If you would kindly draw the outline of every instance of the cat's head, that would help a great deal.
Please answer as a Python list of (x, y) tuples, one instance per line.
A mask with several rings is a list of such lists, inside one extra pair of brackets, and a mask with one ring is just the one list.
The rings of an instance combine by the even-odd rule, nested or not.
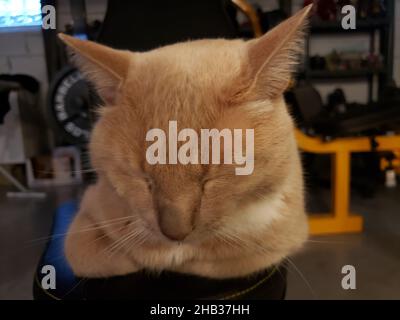
[[(248, 41), (223, 39), (191, 41), (172, 45), (141, 53), (117, 50), (88, 41), (83, 41), (64, 35), (59, 36), (74, 52), (79, 66), (83, 72), (94, 84), (105, 102), (91, 137), (90, 150), (94, 168), (98, 170), (100, 179), (130, 207), (133, 213), (148, 226), (155, 239), (166, 241), (175, 240), (198, 241), (232, 222), (246, 207), (277, 194), (293, 170), (291, 163), (297, 159), (294, 153), (293, 125), (282, 98), (282, 94), (287, 87), (302, 50), (303, 33), (309, 6), (260, 38)], [(149, 164), (146, 158), (146, 151), (150, 144), (146, 139), (147, 132), (154, 128), (161, 128), (168, 134), (168, 125), (171, 120), (177, 121), (178, 129), (191, 128), (200, 134), (200, 129), (254, 129), (254, 169), (251, 175), (235, 175), (236, 164)], [(239, 217), (237, 221), (246, 222), (247, 217)], [(257, 223), (251, 216), (248, 220)]]

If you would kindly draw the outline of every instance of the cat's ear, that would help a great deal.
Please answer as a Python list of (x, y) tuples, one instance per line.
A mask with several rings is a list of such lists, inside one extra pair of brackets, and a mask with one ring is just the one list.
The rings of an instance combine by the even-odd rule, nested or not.
[(251, 81), (252, 81), (251, 87), (252, 93), (256, 95), (257, 99), (273, 99), (283, 93), (288, 88), (292, 73), (298, 63), (299, 57), (303, 51), (304, 45), (304, 33), (307, 23), (307, 18), (311, 9), (312, 5), (309, 5), (293, 16), (283, 22), (261, 37), (248, 42), (247, 46)]
[(83, 73), (95, 86), (101, 98), (107, 103), (113, 103), (118, 92), (121, 84), (127, 76), (131, 57), (131, 53), (127, 51), (118, 50), (90, 41), (84, 41), (61, 33), (57, 35), (69, 48), (72, 54), (74, 61)]

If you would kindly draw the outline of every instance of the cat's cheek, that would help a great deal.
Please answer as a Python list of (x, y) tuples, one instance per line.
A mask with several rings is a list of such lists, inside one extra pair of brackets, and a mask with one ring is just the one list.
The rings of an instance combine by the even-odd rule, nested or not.
[(150, 196), (142, 197), (138, 197), (138, 195), (134, 193), (129, 193), (125, 199), (127, 201), (131, 214), (143, 222), (145, 226), (149, 228), (149, 229), (158, 230), (157, 213), (155, 209), (153, 201)]
[[(204, 194), (195, 218), (195, 233), (196, 230), (200, 231), (196, 239), (202, 241), (212, 236), (212, 232), (209, 231), (213, 228), (209, 228), (214, 225), (214, 221), (218, 220), (218, 216), (219, 216), (222, 209), (220, 205), (216, 202), (208, 199)], [(206, 230), (208, 232), (200, 232)]]
[(230, 193), (225, 186), (223, 190), (217, 185), (211, 185), (204, 189), (201, 202), (200, 212), (216, 212), (220, 211), (223, 207), (228, 206), (229, 197)]

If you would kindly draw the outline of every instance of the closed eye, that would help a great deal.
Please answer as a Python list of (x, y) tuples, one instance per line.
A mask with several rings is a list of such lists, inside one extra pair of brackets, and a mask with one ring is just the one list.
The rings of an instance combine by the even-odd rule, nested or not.
[(150, 177), (146, 176), (145, 179), (144, 179), (147, 185), (149, 192), (152, 192), (154, 188), (154, 183), (152, 179)]
[(151, 192), (154, 188), (154, 183), (152, 178), (147, 174), (143, 172), (138, 170), (122, 169), (118, 170), (119, 174), (129, 178), (132, 181), (139, 181), (144, 182), (147, 186), (149, 191)]
[(201, 185), (202, 193), (204, 193), (205, 187), (207, 183), (211, 181), (211, 179), (207, 180), (203, 180)]

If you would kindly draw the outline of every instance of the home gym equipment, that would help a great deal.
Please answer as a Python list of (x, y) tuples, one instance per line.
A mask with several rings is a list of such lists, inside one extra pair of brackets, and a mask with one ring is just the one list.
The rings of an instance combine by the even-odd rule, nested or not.
[[(372, 137), (364, 136), (353, 136), (366, 129), (370, 129), (374, 120), (379, 125), (385, 125), (389, 123), (387, 119), (395, 114), (397, 119), (398, 112), (393, 105), (385, 103), (385, 97), (392, 77), (393, 51), (394, 0), (385, 0), (385, 10), (380, 11), (377, 18), (374, 13), (367, 14), (358, 22), (356, 30), (350, 31), (350, 33), (363, 32), (370, 36), (370, 52), (374, 54), (374, 36), (379, 32), (380, 42), (380, 53), (385, 63), (381, 69), (375, 70), (367, 69), (339, 71), (332, 72), (324, 70), (311, 70), (309, 64), (305, 64), (305, 69), (301, 75), (307, 82), (334, 79), (357, 79), (364, 78), (368, 80), (368, 102), (373, 104), (374, 78), (378, 79), (378, 104), (386, 105), (387, 109), (382, 111), (387, 114), (383, 117), (377, 109), (370, 115), (366, 113), (347, 121), (342, 121), (340, 129), (347, 133), (337, 138), (332, 129), (328, 129), (332, 139), (325, 133), (318, 136), (313, 132), (296, 128), (296, 136), (300, 150), (316, 154), (330, 154), (333, 160), (332, 173), (333, 188), (332, 193), (332, 208), (330, 214), (316, 215), (311, 215), (309, 219), (311, 234), (323, 234), (353, 232), (361, 232), (363, 227), (363, 220), (361, 216), (351, 214), (349, 210), (350, 196), (350, 173), (351, 157), (352, 153), (377, 152), (397, 152), (400, 148), (400, 135), (396, 135), (392, 132), (388, 135), (377, 135)], [(310, 29), (312, 33), (338, 33), (343, 34), (349, 31), (341, 28), (340, 23), (336, 21), (312, 21)], [(307, 124), (316, 123), (312, 120), (320, 114), (321, 103), (317, 93), (307, 89), (310, 94), (310, 103), (302, 115)], [(310, 41), (307, 41), (306, 50), (306, 61), (309, 61)], [(358, 130), (353, 129), (352, 124), (356, 125)], [(398, 98), (389, 98), (393, 102)], [(284, 1), (290, 5), (292, 1)], [(326, 130), (321, 125), (320, 130)], [(396, 125), (395, 121), (389, 125)], [(352, 136), (347, 136), (350, 132)]]
[[(357, 12), (359, 16), (362, 11), (366, 12), (357, 18), (357, 25), (356, 29), (344, 30), (341, 25), (340, 19), (326, 20), (314, 16), (310, 24), (310, 33), (307, 39), (305, 47), (305, 61), (304, 68), (298, 77), (312, 84), (319, 83), (335, 82), (343, 80), (350, 81), (365, 81), (368, 86), (367, 95), (367, 101), (370, 103), (378, 99), (382, 99), (384, 95), (383, 89), (389, 84), (393, 77), (393, 59), (394, 19), (394, 0), (382, 0), (383, 9), (377, 13), (377, 9), (367, 8), (359, 1)], [(344, 58), (342, 52), (332, 52), (330, 60), (334, 60), (333, 67), (328, 67), (328, 62), (324, 58), (317, 56), (312, 56), (311, 47), (314, 37), (320, 37), (323, 35), (339, 35), (344, 37), (357, 35), (360, 34), (368, 37), (366, 43), (370, 47), (360, 56), (365, 57), (357, 63), (354, 55), (360, 55), (360, 52), (348, 52), (347, 54), (353, 55), (352, 59)], [(319, 0), (316, 11), (320, 5), (322, 7), (326, 6), (325, 2)], [(369, 3), (373, 1), (363, 1)], [(287, 2), (293, 2), (289, 0)]]
[(49, 89), (49, 112), (52, 119), (52, 124), (57, 133), (61, 134), (65, 140), (72, 144), (83, 145), (87, 143), (89, 139), (93, 114), (93, 107), (97, 105), (100, 100), (91, 86), (78, 70), (74, 67), (70, 66), (65, 66), (56, 76)]
[(386, 136), (378, 136), (374, 137), (375, 144), (371, 146), (371, 139), (368, 137), (349, 137), (337, 139), (327, 142), (317, 137), (311, 137), (305, 134), (300, 130), (296, 128), (296, 137), (300, 148), (304, 151), (319, 154), (331, 154), (333, 162), (332, 173), (333, 184), (332, 197), (332, 212), (329, 214), (317, 215), (313, 215), (309, 218), (311, 234), (323, 234), (353, 232), (361, 232), (363, 227), (363, 220), (361, 216), (350, 213), (350, 171), (351, 155), (355, 153), (372, 152), (370, 151), (383, 152), (397, 150), (400, 148), (400, 135)]
[(303, 85), (295, 88), (286, 95), (289, 103), (293, 109), (294, 115), (298, 122), (299, 128), (310, 135), (319, 136), (328, 141), (338, 137), (357, 136), (373, 136), (385, 134), (389, 131), (394, 132), (400, 132), (400, 89), (390, 89), (394, 94), (386, 94), (384, 100), (367, 104), (347, 103), (346, 98), (342, 90), (337, 89), (330, 97), (328, 105), (324, 106), (319, 92), (312, 85)]
[[(100, 100), (91, 86), (82, 76), (75, 66), (67, 65), (56, 73), (52, 80), (48, 93), (48, 104), (49, 116), (51, 124), (57, 134), (58, 141), (64, 141), (70, 144), (76, 145), (85, 146), (89, 140), (90, 132), (94, 116), (93, 110), (100, 102)], [(97, 31), (89, 27), (86, 20), (86, 8), (84, 0), (70, 0), (70, 6), (73, 25), (67, 27), (70, 34), (81, 39), (93, 39)]]

